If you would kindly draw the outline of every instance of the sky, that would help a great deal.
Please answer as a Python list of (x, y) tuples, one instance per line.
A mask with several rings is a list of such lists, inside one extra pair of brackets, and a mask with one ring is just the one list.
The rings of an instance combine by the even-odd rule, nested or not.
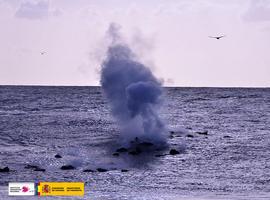
[[(104, 58), (108, 42), (106, 38), (106, 31), (111, 23), (119, 24), (124, 39), (137, 56), (138, 60), (150, 68), (165, 86), (220, 87), (270, 87), (270, 0), (138, 0), (134, 1), (121, 0), (0, 0), (0, 85), (99, 85), (101, 63)], [(218, 41), (208, 36), (227, 35)]]

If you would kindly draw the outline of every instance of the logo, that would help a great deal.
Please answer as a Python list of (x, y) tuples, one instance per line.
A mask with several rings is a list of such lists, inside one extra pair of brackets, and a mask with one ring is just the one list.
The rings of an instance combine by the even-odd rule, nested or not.
[(22, 187), (22, 192), (24, 192), (24, 193), (29, 191), (29, 187), (25, 186)]
[(46, 184), (42, 186), (42, 192), (45, 193), (50, 193), (51, 189), (49, 185), (47, 184)]
[(41, 196), (84, 196), (84, 183), (82, 182), (41, 182), (37, 183), (31, 182), (10, 182), (9, 185), (9, 196), (32, 196), (36, 195)]
[(82, 182), (40, 182), (38, 183), (38, 187), (37, 194), (40, 196), (83, 196), (84, 194), (84, 183)]
[(9, 195), (12, 196), (34, 196), (35, 194), (35, 183), (29, 182), (13, 182), (9, 183)]

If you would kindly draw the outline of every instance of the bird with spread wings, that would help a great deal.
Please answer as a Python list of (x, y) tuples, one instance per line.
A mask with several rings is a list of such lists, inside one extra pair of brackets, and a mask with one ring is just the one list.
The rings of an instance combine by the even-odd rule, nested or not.
[(220, 35), (222, 36), (209, 36), (209, 38), (213, 38), (218, 40), (226, 36), (224, 35)]

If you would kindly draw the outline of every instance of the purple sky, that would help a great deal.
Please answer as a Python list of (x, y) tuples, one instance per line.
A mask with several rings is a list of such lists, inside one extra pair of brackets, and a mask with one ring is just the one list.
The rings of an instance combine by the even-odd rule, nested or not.
[[(270, 0), (139, 0), (135, 1), (119, 0), (23, 0), (0, 0), (0, 84), (33, 85), (98, 85), (100, 64), (103, 58), (107, 45), (105, 34), (111, 21), (117, 23), (122, 27), (122, 33), (126, 41), (138, 56), (139, 60), (150, 67), (156, 76), (162, 79), (167, 86), (230, 86), (270, 87)], [(221, 34), (227, 35), (222, 39), (218, 40), (207, 37)], [(43, 51), (47, 52), (41, 55)]]

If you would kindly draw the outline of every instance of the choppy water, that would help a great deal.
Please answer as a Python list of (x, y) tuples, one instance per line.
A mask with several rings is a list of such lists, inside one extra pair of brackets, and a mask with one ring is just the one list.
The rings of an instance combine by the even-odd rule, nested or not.
[[(270, 89), (253, 89), (181, 88), (166, 88), (163, 108), (160, 112), (162, 117), (166, 120), (170, 131), (175, 131), (174, 135), (168, 138), (170, 148), (182, 149), (186, 146), (185, 150), (179, 155), (158, 157), (153, 157), (146, 162), (138, 162), (136, 166), (130, 164), (131, 160), (116, 158), (111, 155), (117, 144), (118, 129), (115, 121), (111, 118), (108, 105), (101, 92), (100, 87), (22, 87), (0, 86), (0, 167), (8, 166), (12, 171), (8, 173), (0, 173), (0, 199), (7, 199), (7, 183), (11, 181), (86, 181), (86, 193), (85, 198), (90, 199), (232, 199), (270, 199)], [(26, 164), (37, 165), (47, 170), (44, 172), (37, 172), (30, 169), (25, 169)], [(94, 169), (98, 167), (111, 169), (107, 172), (83, 172), (84, 169)], [(61, 171), (60, 167), (66, 164), (73, 164), (77, 170)], [(195, 132), (208, 130), (208, 135), (201, 135)], [(53, 156), (58, 153), (64, 157), (58, 160)], [(121, 169), (128, 169), (128, 172), (121, 172)]]

